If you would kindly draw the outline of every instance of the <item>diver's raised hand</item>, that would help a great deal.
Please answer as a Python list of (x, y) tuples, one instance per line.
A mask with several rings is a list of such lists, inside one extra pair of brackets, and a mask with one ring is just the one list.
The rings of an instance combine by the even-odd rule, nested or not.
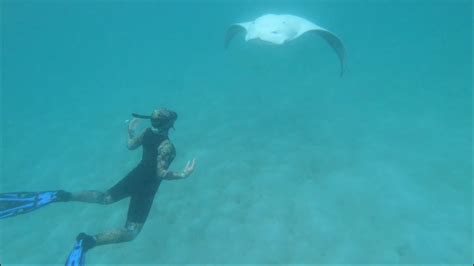
[(194, 170), (195, 163), (195, 159), (194, 157), (192, 161), (188, 161), (182, 172), (182, 177), (185, 178), (189, 176)]
[(133, 118), (129, 121), (128, 130), (129, 132), (135, 130), (136, 126), (138, 125), (140, 121), (139, 119), (134, 117), (135, 118)]
[(135, 129), (139, 123), (141, 121), (137, 118), (133, 118), (129, 121), (128, 128), (128, 133), (130, 138), (133, 138), (135, 135)]

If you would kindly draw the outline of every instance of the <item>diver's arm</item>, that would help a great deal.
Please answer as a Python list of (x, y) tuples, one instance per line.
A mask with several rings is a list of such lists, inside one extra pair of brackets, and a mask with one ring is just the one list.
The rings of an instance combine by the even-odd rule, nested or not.
[(157, 177), (164, 180), (173, 180), (185, 178), (185, 175), (182, 173), (175, 172), (168, 169), (171, 163), (175, 157), (176, 152), (173, 144), (168, 140), (161, 144), (158, 148), (157, 167)]
[(128, 134), (127, 147), (129, 150), (133, 150), (139, 147), (142, 143), (144, 132), (144, 131), (140, 134), (137, 136), (136, 137), (135, 131), (135, 127), (138, 122), (138, 119), (135, 118), (131, 120), (128, 127)]
[(174, 173), (174, 172), (170, 175), (172, 176), (168, 178), (168, 180), (181, 179), (187, 178), (187, 177), (193, 172), (195, 163), (195, 159), (191, 160), (193, 161), (188, 161), (182, 172), (178, 173)]
[(175, 157), (176, 152), (173, 144), (169, 141), (165, 141), (158, 147), (157, 168), (157, 174), (158, 178), (165, 180), (174, 180), (187, 178), (194, 170), (195, 159), (188, 162), (182, 172), (176, 172), (168, 170), (169, 166)]
[(174, 180), (187, 178), (193, 171), (194, 169), (195, 159), (191, 160), (193, 161), (188, 161), (185, 167), (182, 172), (176, 172), (167, 170), (165, 173), (163, 170), (162, 174), (162, 177), (160, 177), (164, 180)]
[(168, 171), (164, 177), (161, 178), (164, 180), (174, 180), (183, 179), (187, 177), (183, 174), (185, 173), (174, 172), (172, 171)]
[(134, 132), (132, 133), (129, 132), (128, 136), (127, 147), (130, 150), (134, 150), (140, 146), (141, 146), (143, 138), (144, 132), (144, 131), (140, 134), (141, 135), (135, 136)]
[(165, 140), (158, 148), (157, 164), (156, 173), (158, 178), (166, 180), (177, 179), (179, 178), (179, 174), (171, 171), (169, 170), (168, 169), (175, 156), (176, 152), (173, 144), (168, 140)]

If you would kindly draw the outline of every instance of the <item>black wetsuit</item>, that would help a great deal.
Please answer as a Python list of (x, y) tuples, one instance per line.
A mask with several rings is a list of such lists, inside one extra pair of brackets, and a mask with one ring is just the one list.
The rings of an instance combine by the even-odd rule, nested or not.
[(151, 129), (147, 128), (143, 136), (142, 143), (143, 154), (140, 163), (131, 172), (109, 190), (108, 191), (115, 202), (130, 196), (131, 197), (127, 217), (127, 222), (141, 223), (142, 224), (146, 221), (154, 199), (155, 194), (159, 187), (161, 180), (157, 175), (157, 164), (158, 148), (161, 143), (169, 138), (166, 136), (160, 135), (153, 133)]

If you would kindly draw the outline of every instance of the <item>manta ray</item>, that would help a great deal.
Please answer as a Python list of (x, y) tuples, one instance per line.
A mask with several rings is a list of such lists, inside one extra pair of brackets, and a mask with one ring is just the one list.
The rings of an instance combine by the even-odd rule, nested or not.
[(324, 39), (332, 48), (336, 52), (340, 62), (340, 74), (343, 75), (344, 71), (346, 56), (345, 49), (343, 43), (336, 35), (325, 29), (303, 18), (292, 15), (286, 15), (266, 14), (252, 21), (233, 24), (228, 28), (225, 41), (225, 47), (227, 48), (233, 37), (239, 33), (245, 33), (245, 40), (247, 41), (256, 39), (275, 44), (280, 45), (295, 39), (308, 32), (318, 35)]

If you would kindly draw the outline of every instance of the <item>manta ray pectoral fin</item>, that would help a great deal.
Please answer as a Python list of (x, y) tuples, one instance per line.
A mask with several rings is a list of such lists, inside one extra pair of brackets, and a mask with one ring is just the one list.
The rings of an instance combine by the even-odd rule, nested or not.
[(230, 26), (227, 30), (225, 41), (225, 48), (227, 48), (230, 42), (233, 38), (236, 35), (240, 33), (245, 33), (247, 32), (248, 24), (251, 24), (249, 23), (237, 23), (239, 24), (234, 24)]
[(315, 30), (310, 30), (310, 31), (315, 33), (327, 41), (327, 42), (333, 49), (337, 54), (338, 57), (340, 61), (340, 74), (342, 78), (344, 72), (346, 61), (346, 53), (345, 48), (342, 42), (337, 36), (330, 32), (326, 30), (322, 29), (313, 29)]

